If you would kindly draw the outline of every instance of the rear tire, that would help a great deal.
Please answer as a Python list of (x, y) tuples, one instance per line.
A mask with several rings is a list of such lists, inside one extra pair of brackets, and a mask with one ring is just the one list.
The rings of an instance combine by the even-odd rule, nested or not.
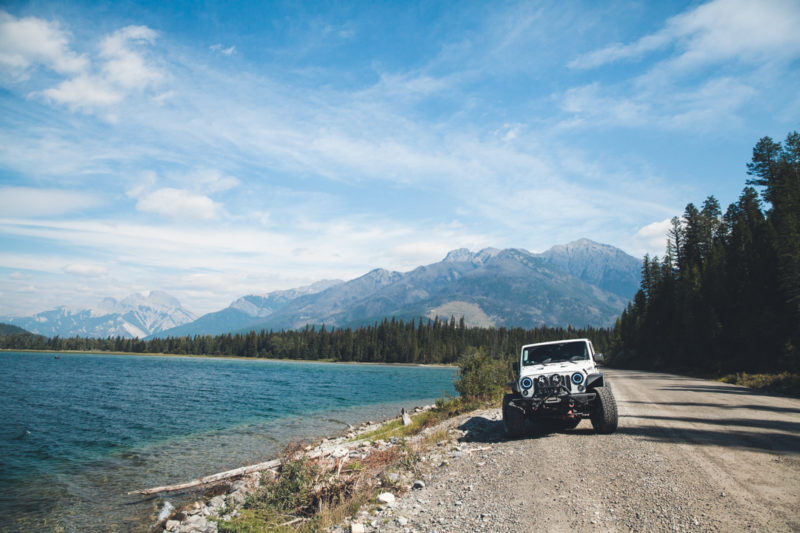
[(597, 394), (591, 414), (591, 423), (596, 432), (602, 434), (609, 434), (615, 432), (618, 426), (618, 415), (616, 401), (610, 388), (606, 387), (596, 387), (593, 391)]
[(508, 394), (503, 397), (502, 412), (504, 428), (506, 436), (510, 438), (517, 438), (523, 436), (525, 431), (525, 412), (523, 408), (510, 403), (514, 395)]

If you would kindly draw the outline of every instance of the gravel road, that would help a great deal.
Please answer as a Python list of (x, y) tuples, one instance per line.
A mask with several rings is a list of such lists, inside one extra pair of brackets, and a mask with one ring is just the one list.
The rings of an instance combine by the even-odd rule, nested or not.
[(411, 490), (389, 506), (358, 517), (368, 531), (413, 532), (506, 531), (800, 531), (800, 399), (757, 394), (745, 388), (709, 381), (664, 374), (615, 370), (606, 372), (619, 405), (620, 423), (616, 434), (594, 435), (589, 421), (583, 421), (575, 430), (508, 441), (504, 438), (499, 409), (475, 412), (453, 421), (456, 440), (432, 449), (425, 457), (418, 474), (425, 487)]

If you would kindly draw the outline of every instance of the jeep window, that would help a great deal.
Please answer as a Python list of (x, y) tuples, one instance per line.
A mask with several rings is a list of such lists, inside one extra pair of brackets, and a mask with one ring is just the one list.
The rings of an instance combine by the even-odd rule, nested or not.
[(533, 346), (524, 349), (523, 354), (523, 365), (532, 365), (585, 360), (589, 359), (589, 353), (588, 348), (585, 342), (582, 341), (578, 342), (570, 342)]

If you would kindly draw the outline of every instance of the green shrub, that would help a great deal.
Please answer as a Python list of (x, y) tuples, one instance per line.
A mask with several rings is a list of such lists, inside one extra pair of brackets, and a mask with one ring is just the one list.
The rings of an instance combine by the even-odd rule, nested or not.
[(459, 378), (455, 383), (455, 388), (464, 400), (493, 400), (501, 394), (508, 370), (506, 361), (490, 358), (485, 348), (478, 349), (468, 348), (466, 353), (459, 359), (458, 364), (460, 368)]
[(734, 384), (756, 389), (771, 391), (795, 395), (800, 395), (800, 375), (794, 373), (786, 372), (771, 374), (752, 374), (744, 372), (740, 372), (720, 378), (722, 382)]

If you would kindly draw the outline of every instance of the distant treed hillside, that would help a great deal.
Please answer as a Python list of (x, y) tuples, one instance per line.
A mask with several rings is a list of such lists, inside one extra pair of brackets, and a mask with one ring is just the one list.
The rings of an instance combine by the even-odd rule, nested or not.
[(12, 325), (3, 323), (0, 323), (0, 335), (5, 336), (10, 335), (31, 334), (24, 329), (17, 326)]
[(280, 332), (265, 331), (233, 335), (201, 336), (145, 340), (118, 337), (102, 339), (80, 338), (48, 338), (33, 336), (0, 337), (0, 347), (14, 349), (69, 350), (88, 351), (93, 350), (141, 353), (157, 353), (276, 358), (315, 360), (326, 359), (339, 361), (401, 363), (454, 363), (468, 347), (485, 348), (492, 357), (503, 360), (513, 357), (524, 343), (565, 338), (590, 337), (601, 352), (608, 344), (610, 329), (539, 328), (526, 330), (521, 328), (467, 328), (462, 320), (441, 321), (436, 317), (434, 320), (384, 320), (371, 326), (354, 329), (307, 328)]
[[(673, 218), (666, 253), (662, 259), (646, 257), (642, 269), (641, 289), (616, 323), (613, 363), (617, 365), (669, 369), (690, 369), (722, 373), (742, 371), (800, 371), (800, 134), (793, 132), (782, 145), (765, 136), (755, 147), (747, 171), (751, 176), (738, 201), (728, 207), (724, 214), (713, 195), (699, 209), (692, 204), (687, 205), (682, 218)], [(752, 185), (760, 188), (764, 205)]]

